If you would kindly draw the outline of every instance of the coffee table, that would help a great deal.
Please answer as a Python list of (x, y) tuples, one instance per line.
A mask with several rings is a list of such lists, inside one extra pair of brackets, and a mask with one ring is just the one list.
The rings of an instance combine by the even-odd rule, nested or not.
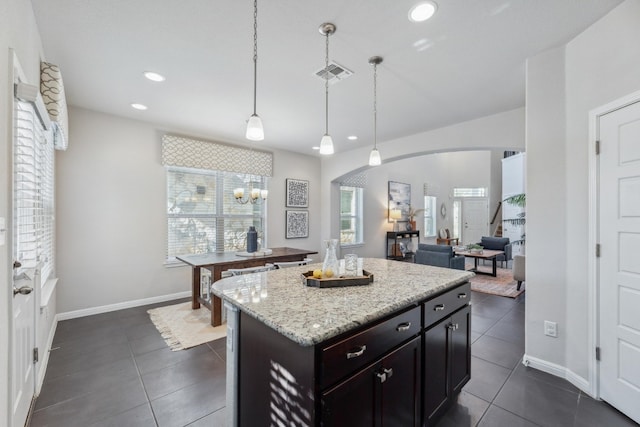
[[(457, 255), (463, 255), (467, 258), (474, 258), (474, 267), (468, 271), (472, 271), (477, 274), (492, 275), (490, 276), (497, 277), (497, 256), (504, 253), (504, 251), (494, 250), (486, 250), (486, 249), (481, 252), (461, 251), (453, 251)], [(488, 260), (492, 260), (492, 271), (491, 273), (484, 271), (478, 270), (478, 259)]]

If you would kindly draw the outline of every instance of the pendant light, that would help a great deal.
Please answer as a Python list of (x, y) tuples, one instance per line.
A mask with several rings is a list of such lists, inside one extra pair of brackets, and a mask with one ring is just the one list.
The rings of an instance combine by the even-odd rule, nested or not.
[(373, 104), (374, 126), (374, 147), (371, 152), (369, 158), (369, 166), (377, 166), (381, 164), (381, 157), (379, 152), (377, 148), (377, 67), (383, 60), (383, 58), (379, 56), (374, 56), (368, 59), (369, 64), (373, 65), (374, 69), (374, 77), (373, 81), (374, 85), (374, 100)]
[(325, 71), (325, 133), (320, 142), (320, 154), (329, 155), (334, 153), (334, 148), (332, 139), (328, 131), (328, 113), (329, 109), (328, 105), (329, 99), (329, 89), (328, 89), (330, 73), (329, 72), (329, 36), (335, 33), (336, 29), (335, 25), (331, 23), (323, 23), (319, 28), (319, 32), (326, 37)]
[(256, 110), (257, 96), (257, 0), (254, 0), (254, 53), (253, 57), (254, 69), (254, 80), (253, 113), (250, 117), (247, 123), (246, 138), (253, 141), (259, 141), (264, 140), (264, 131), (261, 118), (257, 114)]

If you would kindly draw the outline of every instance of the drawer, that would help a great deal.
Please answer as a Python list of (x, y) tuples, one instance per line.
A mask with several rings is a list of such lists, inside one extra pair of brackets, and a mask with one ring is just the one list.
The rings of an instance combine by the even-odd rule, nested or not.
[(466, 283), (434, 298), (426, 301), (424, 304), (424, 326), (428, 327), (449, 315), (461, 307), (469, 303), (471, 296), (470, 282), (466, 282)]
[(321, 352), (320, 375), (320, 384), (323, 388), (356, 371), (368, 363), (372, 362), (391, 349), (419, 333), (421, 329), (421, 307), (417, 306), (329, 346), (322, 348)]

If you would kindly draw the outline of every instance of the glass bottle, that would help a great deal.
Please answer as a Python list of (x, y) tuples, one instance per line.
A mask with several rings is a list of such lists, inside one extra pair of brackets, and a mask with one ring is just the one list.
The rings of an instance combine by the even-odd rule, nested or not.
[(322, 269), (322, 277), (327, 278), (338, 277), (338, 270), (339, 266), (337, 258), (336, 252), (338, 241), (337, 239), (331, 239), (325, 241), (325, 256)]

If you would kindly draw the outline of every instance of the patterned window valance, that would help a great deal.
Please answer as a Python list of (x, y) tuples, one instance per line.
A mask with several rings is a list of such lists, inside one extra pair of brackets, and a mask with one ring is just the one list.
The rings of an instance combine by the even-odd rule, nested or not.
[(342, 177), (339, 181), (341, 186), (357, 187), (361, 188), (365, 188), (367, 184), (367, 171), (363, 171), (358, 173), (349, 175)]
[(258, 151), (245, 148), (205, 141), (170, 135), (164, 135), (162, 139), (162, 165), (224, 171), (271, 177), (273, 173), (273, 153)]
[(68, 115), (64, 87), (59, 67), (56, 65), (45, 62), (41, 62), (41, 79), (40, 90), (50, 118), (54, 125), (54, 145), (57, 150), (66, 150), (68, 146)]

